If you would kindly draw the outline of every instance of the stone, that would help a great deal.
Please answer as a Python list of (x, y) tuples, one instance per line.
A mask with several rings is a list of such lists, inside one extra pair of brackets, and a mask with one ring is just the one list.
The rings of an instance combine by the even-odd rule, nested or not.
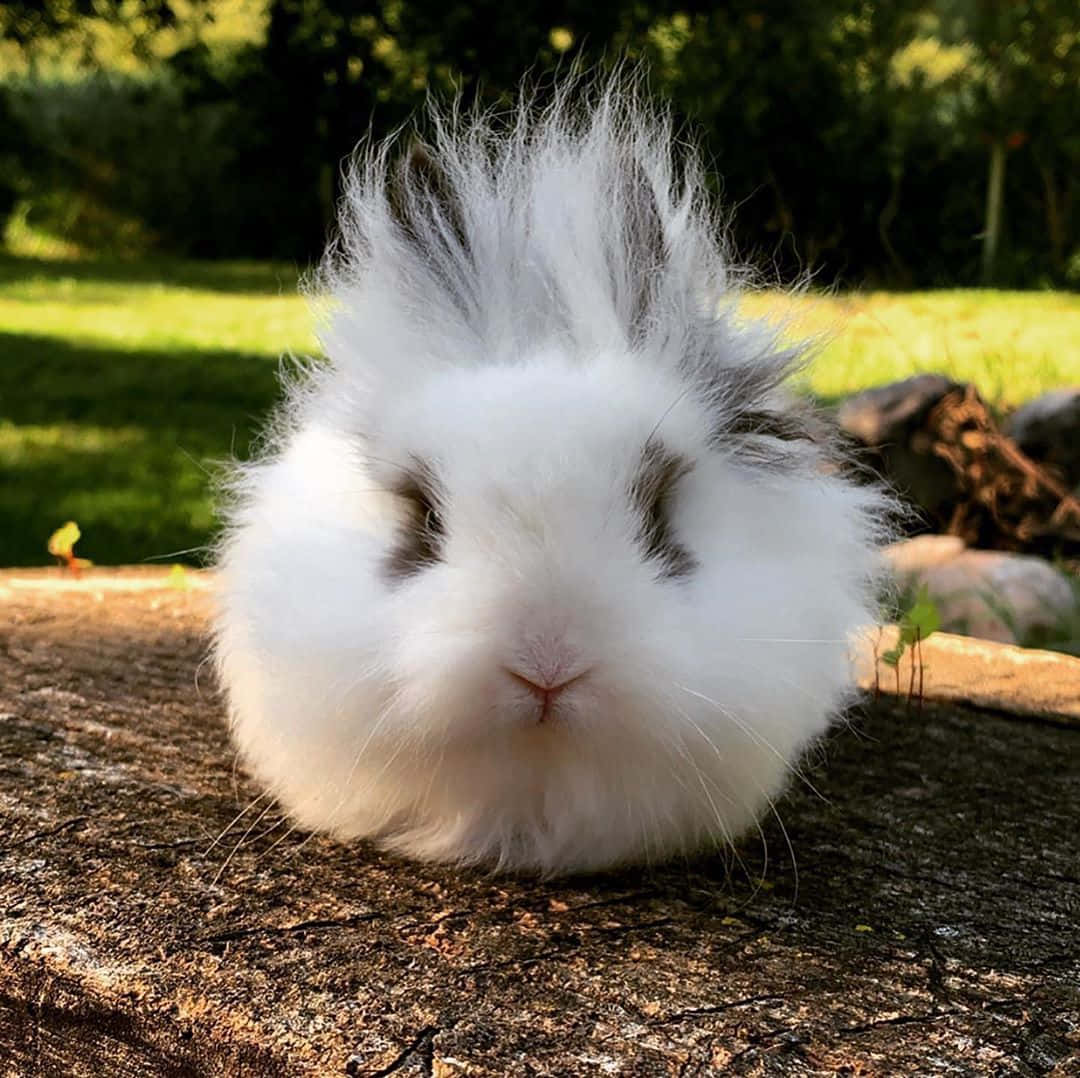
[(844, 401), (837, 411), (837, 421), (842, 430), (862, 447), (867, 463), (882, 474), (917, 512), (920, 517), (936, 525), (946, 520), (959, 492), (957, 477), (949, 464), (934, 454), (925, 439), (919, 439), (930, 413), (948, 393), (959, 388), (959, 384), (942, 375), (927, 373), (866, 390)]
[(960, 384), (940, 374), (926, 373), (865, 390), (845, 400), (838, 409), (837, 420), (843, 430), (866, 446), (881, 446), (903, 440), (909, 431), (918, 427), (929, 411), (950, 391)]
[[(880, 658), (898, 643), (899, 631), (895, 625), (868, 634), (860, 641), (855, 664), (859, 687), (879, 693), (898, 695), (909, 703), (917, 703), (920, 689), (923, 701), (948, 701), (1080, 728), (1080, 659), (1073, 656), (938, 631), (902, 656), (898, 669), (885, 664)], [(915, 661), (915, 679), (911, 675), (913, 657)]]
[(925, 585), (941, 616), (943, 630), (1008, 643), (1022, 643), (1052, 632), (1068, 619), (1078, 617), (1077, 594), (1068, 577), (1041, 557), (1013, 553), (965, 549), (961, 541), (951, 536), (923, 536), (891, 545), (885, 553), (902, 588), (913, 590)]
[(912, 574), (949, 561), (961, 554), (967, 547), (960, 537), (949, 535), (925, 534), (891, 544), (885, 548), (885, 554), (894, 573)]
[(1080, 387), (1051, 391), (1025, 404), (1010, 416), (1005, 429), (1027, 456), (1057, 470), (1070, 488), (1080, 487)]
[(1028, 457), (1012, 438), (1000, 432), (996, 418), (972, 385), (958, 385), (939, 375), (923, 375), (863, 392), (840, 405), (837, 421), (860, 448), (858, 457), (891, 485), (911, 511), (900, 523), (909, 534), (927, 531), (953, 534), (975, 547), (1063, 555), (1080, 552), (1080, 505), (1055, 471)]

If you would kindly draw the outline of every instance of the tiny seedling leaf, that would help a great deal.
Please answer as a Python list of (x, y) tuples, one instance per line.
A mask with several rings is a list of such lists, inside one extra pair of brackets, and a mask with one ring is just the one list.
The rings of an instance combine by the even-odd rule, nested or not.
[(902, 616), (900, 624), (900, 639), (903, 644), (909, 646), (920, 640), (925, 639), (941, 627), (940, 615), (936, 606), (930, 597), (925, 583), (918, 591), (915, 601)]
[(58, 558), (73, 576), (78, 577), (83, 569), (91, 567), (92, 563), (89, 559), (77, 557), (74, 553), (74, 546), (81, 536), (81, 532), (77, 524), (73, 521), (68, 521), (51, 535), (48, 541), (47, 546), (49, 553)]
[(908, 648), (925, 639), (940, 628), (940, 614), (924, 583), (919, 589), (913, 602), (902, 614), (899, 621), (899, 636), (896, 645), (883, 653), (880, 658), (882, 663), (895, 668)]
[(897, 666), (903, 654), (905, 649), (903, 645), (899, 644), (881, 654), (881, 662), (889, 666), (893, 667)]
[(69, 521), (52, 533), (48, 541), (47, 548), (49, 553), (53, 556), (69, 560), (73, 555), (74, 544), (81, 538), (81, 532), (76, 522)]

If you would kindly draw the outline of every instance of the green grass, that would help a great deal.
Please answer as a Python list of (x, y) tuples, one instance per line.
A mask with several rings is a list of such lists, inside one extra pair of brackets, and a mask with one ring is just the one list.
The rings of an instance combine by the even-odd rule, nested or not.
[[(76, 261), (0, 255), (0, 565), (46, 564), (48, 535), (68, 518), (77, 520), (84, 534), (77, 553), (101, 563), (141, 562), (204, 546), (213, 530), (209, 475), (220, 460), (244, 456), (277, 395), (276, 374), (282, 353), (310, 354), (316, 347), (306, 303), (296, 295), (296, 269), (278, 265)], [(816, 334), (837, 331), (809, 373), (812, 391), (828, 399), (920, 370), (937, 370), (974, 381), (997, 405), (1010, 406), (1053, 386), (1080, 383), (1080, 297), (1054, 293), (941, 292), (797, 300), (797, 327)], [(790, 314), (790, 301), (766, 293), (746, 301), (753, 313)], [(199, 561), (196, 553), (175, 560)]]
[[(108, 264), (0, 258), (0, 565), (48, 564), (45, 543), (51, 531), (69, 518), (78, 520), (84, 535), (77, 552), (101, 563), (138, 562), (205, 545), (214, 527), (208, 481), (217, 461), (244, 455), (277, 395), (276, 379), (281, 352), (311, 353), (315, 345), (304, 301), (296, 296), (296, 273), (287, 267), (259, 265)], [(177, 560), (198, 561), (194, 553)]]
[(1051, 388), (1080, 384), (1080, 295), (1058, 292), (1005, 292), (989, 290), (953, 290), (917, 293), (875, 293), (789, 299), (766, 294), (748, 299), (747, 310), (791, 321), (794, 331), (824, 338), (821, 353), (809, 370), (809, 388), (821, 399), (832, 402), (857, 390), (927, 371), (941, 372), (959, 381), (973, 381), (983, 396), (998, 409), (1007, 410)]

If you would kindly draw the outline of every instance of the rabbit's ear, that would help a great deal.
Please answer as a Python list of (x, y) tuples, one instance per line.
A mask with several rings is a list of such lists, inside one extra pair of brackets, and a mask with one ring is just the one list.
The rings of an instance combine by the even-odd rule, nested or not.
[(629, 339), (635, 343), (648, 334), (658, 286), (667, 262), (666, 243), (662, 217), (654, 189), (646, 171), (635, 156), (628, 154), (617, 163), (616, 196), (622, 206), (623, 242), (622, 246), (623, 264), (615, 269), (617, 284), (626, 290)]
[(416, 140), (392, 171), (387, 188), (387, 198), (392, 216), (410, 242), (430, 254), (432, 245), (438, 245), (441, 249), (438, 254), (448, 251), (462, 253), (467, 252), (467, 236), (461, 204), (443, 169), (430, 149), (422, 142)]

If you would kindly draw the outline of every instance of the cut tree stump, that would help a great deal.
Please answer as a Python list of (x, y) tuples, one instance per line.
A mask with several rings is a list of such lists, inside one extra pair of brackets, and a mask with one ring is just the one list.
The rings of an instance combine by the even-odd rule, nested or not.
[[(515, 880), (409, 864), (371, 849), (295, 834), (236, 767), (206, 657), (210, 592), (196, 573), (180, 591), (161, 573), (92, 574), (82, 581), (15, 571), (0, 574), (0, 806), (0, 1073), (11, 1076), (348, 1075), (705, 1075), (709, 1074), (1080, 1075), (1080, 839), (1080, 726), (1009, 717), (1003, 698), (989, 712), (952, 700), (915, 706), (870, 694), (796, 781), (772, 818), (732, 856), (568, 881)], [(1066, 682), (1080, 666), (1062, 658)]]

